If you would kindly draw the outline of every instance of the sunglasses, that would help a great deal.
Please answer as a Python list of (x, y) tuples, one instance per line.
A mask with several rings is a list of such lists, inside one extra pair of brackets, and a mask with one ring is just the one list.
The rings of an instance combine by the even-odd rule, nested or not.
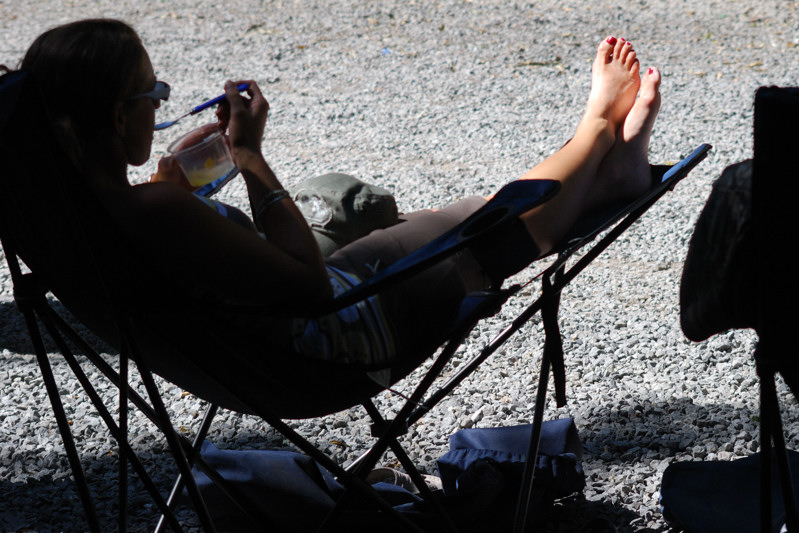
[(132, 96), (128, 99), (131, 100), (141, 98), (148, 98), (152, 100), (156, 108), (160, 107), (161, 101), (165, 101), (168, 100), (170, 94), (171, 88), (166, 82), (156, 81), (154, 89), (150, 91)]

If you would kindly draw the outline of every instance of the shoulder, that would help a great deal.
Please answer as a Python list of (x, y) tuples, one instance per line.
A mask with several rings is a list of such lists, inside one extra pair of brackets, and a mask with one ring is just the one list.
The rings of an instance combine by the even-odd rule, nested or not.
[(164, 246), (184, 247), (201, 234), (205, 242), (217, 236), (221, 238), (231, 238), (230, 233), (237, 234), (242, 228), (238, 225), (232, 223), (192, 194), (171, 183), (149, 183), (123, 188), (104, 190), (100, 192), (102, 201), (111, 216), (127, 234), (137, 240), (145, 240), (152, 245), (159, 243)]
[(155, 224), (159, 229), (168, 226), (179, 226), (193, 220), (210, 219), (212, 223), (217, 217), (215, 212), (192, 194), (171, 183), (148, 183), (134, 186), (111, 194), (107, 197), (107, 204), (115, 212), (111, 214), (127, 227), (133, 224), (144, 225)]
[(130, 187), (127, 197), (127, 201), (131, 208), (144, 209), (148, 211), (172, 210), (176, 207), (185, 207), (189, 209), (203, 207), (201, 203), (193, 195), (182, 189), (178, 186), (170, 183), (162, 182), (158, 183), (146, 183)]

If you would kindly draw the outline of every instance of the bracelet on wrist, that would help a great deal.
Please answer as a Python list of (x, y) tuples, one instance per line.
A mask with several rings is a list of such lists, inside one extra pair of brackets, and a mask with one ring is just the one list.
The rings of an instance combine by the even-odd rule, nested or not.
[(274, 205), (284, 199), (290, 198), (289, 192), (283, 189), (278, 189), (273, 191), (272, 191), (261, 198), (256, 207), (256, 217), (260, 217)]

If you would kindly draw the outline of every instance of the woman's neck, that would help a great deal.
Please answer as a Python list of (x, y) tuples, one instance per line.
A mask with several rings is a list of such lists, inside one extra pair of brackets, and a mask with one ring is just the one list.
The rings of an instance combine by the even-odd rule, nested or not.
[(83, 158), (83, 170), (87, 178), (94, 187), (126, 187), (130, 186), (127, 176), (127, 162), (123, 152), (112, 140), (111, 142), (91, 143), (84, 147)]

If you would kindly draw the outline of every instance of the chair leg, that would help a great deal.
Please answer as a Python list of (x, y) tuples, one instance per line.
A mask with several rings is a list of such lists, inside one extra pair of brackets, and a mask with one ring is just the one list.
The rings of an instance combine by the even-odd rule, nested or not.
[(545, 352), (542, 359), (533, 420), (527, 455), (527, 461), (524, 469), (514, 525), (513, 533), (522, 533), (526, 530), (529, 508), (532, 500), (535, 466), (540, 440), (550, 369), (551, 365), (548, 357)]
[[(138, 457), (131, 448), (127, 440), (127, 433), (122, 433), (120, 421), (115, 421), (108, 409), (77, 361), (72, 351), (61, 334), (60, 324), (52, 320), (55, 315), (46, 303), (42, 302), (40, 307), (37, 311), (47, 331), (58, 347), (61, 354), (107, 427), (113, 438), (117, 441), (120, 451), (120, 472), (123, 476), (119, 482), (120, 486), (120, 501), (126, 508), (127, 472), (122, 470), (128, 462), (133, 468), (158, 507), (164, 512), (168, 511), (166, 503)], [(127, 390), (126, 397), (134, 401), (138, 407), (144, 400), (131, 389), (128, 383), (126, 365), (122, 366), (120, 374), (115, 374), (111, 368), (96, 354), (92, 354), (109, 367), (100, 369), (108, 376), (110, 371), (113, 376), (112, 380), (118, 388)], [(182, 530), (174, 516), (170, 516), (170, 526), (176, 531)], [(125, 403), (119, 407), (125, 409)]]
[(786, 519), (786, 524), (788, 532), (799, 532), (799, 515), (797, 508), (790, 467), (788, 459), (775, 383), (776, 371), (766, 362), (768, 357), (764, 357), (760, 345), (756, 351), (757, 370), (760, 380), (760, 429), (761, 451), (760, 473), (761, 479), (761, 492), (760, 519), (761, 531), (766, 532), (771, 531), (772, 515), (771, 502), (772, 498), (771, 487), (772, 455), (776, 462)]
[(565, 392), (560, 390), (558, 376), (562, 375), (563, 361), (562, 345), (557, 320), (560, 298), (560, 289), (556, 285), (563, 278), (564, 267), (561, 263), (551, 272), (552, 281), (549, 272), (543, 277), (542, 304), (542, 316), (545, 332), (545, 339), (530, 438), (528, 443), (527, 460), (525, 464), (514, 521), (514, 533), (523, 533), (527, 528), (527, 522), (533, 495), (535, 472), (542, 428), (550, 370), (555, 380), (556, 397), (559, 405), (562, 399), (558, 396), (565, 396)]
[[(206, 411), (200, 426), (192, 443), (191, 455), (187, 458), (192, 465), (198, 453), (199, 454), (202, 443), (204, 442), (214, 418), (218, 410), (217, 405), (211, 404)], [(166, 502), (168, 507), (171, 509), (175, 498), (182, 491), (184, 484), (182, 475), (178, 474), (177, 478), (171, 490)], [(153, 533), (160, 533), (166, 521), (166, 515), (162, 514)]]
[[(130, 456), (127, 450), (127, 446), (123, 446), (120, 441), (119, 445), (118, 496), (118, 529), (119, 533), (127, 532), (128, 512), (128, 461)], [(124, 439), (126, 444), (129, 433), (128, 428), (128, 386), (118, 387), (118, 414), (119, 434), (121, 439)], [(121, 383), (129, 384), (129, 360), (126, 351), (122, 350), (119, 354), (119, 371)]]
[(92, 497), (90, 493), (89, 487), (69, 425), (60, 395), (35, 318), (31, 309), (27, 309), (23, 312), (43, 379), (53, 410), (72, 472), (84, 509), (89, 528), (92, 533), (100, 533), (101, 529)]
[[(138, 357), (134, 359), (152, 405), (162, 422), (162, 429), (180, 473), (185, 479), (186, 487), (204, 531), (209, 532), (216, 532), (215, 527), (191, 471), (191, 466), (178, 436), (175, 431), (165, 407), (159, 391), (148, 369), (144, 368), (143, 362)], [(125, 332), (123, 343), (129, 347), (133, 352), (138, 353), (131, 337)]]
[(14, 299), (25, 321), (51, 405), (84, 510), (90, 531), (96, 533), (100, 531), (99, 521), (89, 487), (66, 415), (60, 395), (36, 318), (36, 309), (46, 304), (44, 290), (31, 273), (23, 274), (15, 252), (3, 238), (2, 247), (12, 277), (14, 292)]

